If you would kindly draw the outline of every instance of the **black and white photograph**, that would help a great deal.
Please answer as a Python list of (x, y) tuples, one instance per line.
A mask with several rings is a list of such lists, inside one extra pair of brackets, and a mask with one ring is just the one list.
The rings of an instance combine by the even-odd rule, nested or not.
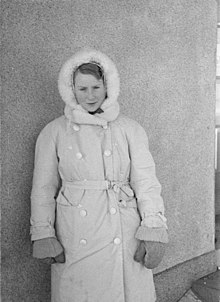
[(1, 302), (220, 302), (220, 0), (214, 0), (58, 0), (1, 0), (2, 49), (1, 61), (2, 105), (1, 134), (2, 138), (1, 201)]

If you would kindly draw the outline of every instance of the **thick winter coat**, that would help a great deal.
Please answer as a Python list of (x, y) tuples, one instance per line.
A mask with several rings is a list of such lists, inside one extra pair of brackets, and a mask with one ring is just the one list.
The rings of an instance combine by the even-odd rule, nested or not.
[[(155, 294), (152, 271), (133, 260), (139, 239), (163, 242), (167, 242), (167, 236), (163, 201), (160, 195), (161, 187), (155, 175), (155, 168), (153, 159), (149, 151), (147, 137), (143, 128), (136, 122), (120, 114), (117, 99), (119, 91), (119, 80), (117, 71), (112, 61), (104, 55), (95, 51), (88, 51), (79, 53), (66, 62), (61, 71), (59, 77), (59, 88), (61, 96), (66, 104), (65, 115), (51, 122), (43, 129), (38, 138), (36, 146), (34, 175), (31, 199), (32, 205), (31, 228), (32, 240), (36, 240), (49, 237), (56, 237), (63, 245), (66, 257), (65, 264), (52, 264), (52, 302), (155, 302)], [(99, 64), (104, 69), (107, 88), (107, 98), (102, 105), (103, 113), (91, 115), (78, 105), (74, 97), (74, 88), (72, 84), (72, 74), (77, 67), (83, 63), (92, 61)]]

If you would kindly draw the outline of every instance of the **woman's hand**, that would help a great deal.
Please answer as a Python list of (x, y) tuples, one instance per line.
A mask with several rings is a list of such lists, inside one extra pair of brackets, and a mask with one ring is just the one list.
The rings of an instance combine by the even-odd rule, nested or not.
[(165, 253), (165, 243), (150, 241), (140, 241), (138, 247), (134, 256), (134, 260), (138, 262), (143, 264), (146, 268), (151, 269), (152, 269), (158, 266), (162, 259)]
[(34, 241), (33, 246), (33, 257), (37, 258), (42, 262), (46, 264), (60, 263), (64, 263), (65, 261), (65, 257), (64, 250), (62, 246), (59, 241), (55, 238), (45, 238), (38, 240)]
[(55, 257), (48, 257), (40, 259), (39, 260), (44, 263), (50, 265), (50, 264), (59, 263), (65, 263), (65, 255), (63, 251), (62, 253)]

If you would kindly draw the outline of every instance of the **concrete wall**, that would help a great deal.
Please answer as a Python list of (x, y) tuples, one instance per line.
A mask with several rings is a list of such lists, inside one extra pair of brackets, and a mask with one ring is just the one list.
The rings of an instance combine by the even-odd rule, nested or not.
[(159, 272), (214, 250), (214, 156), (215, 60), (217, 5), (215, 0), (185, 0), (111, 1), (107, 0), (65, 1), (30, 1), (4, 1), (2, 3), (3, 13), (3, 41), (2, 68), (4, 113), (3, 118), (3, 165), (2, 242), (2, 257), (3, 301), (49, 301), (50, 275), (48, 267), (31, 258), (31, 247), (29, 234), (30, 194), (33, 166), (34, 146), (37, 135), (44, 125), (62, 113), (63, 105), (57, 90), (57, 75), (61, 65), (69, 56), (83, 46), (95, 47), (109, 55), (117, 64), (122, 82), (120, 98), (121, 108), (124, 113), (140, 122), (145, 128), (148, 134), (152, 153), (156, 161), (158, 177), (162, 184), (170, 235), (170, 242), (164, 261), (155, 272)]

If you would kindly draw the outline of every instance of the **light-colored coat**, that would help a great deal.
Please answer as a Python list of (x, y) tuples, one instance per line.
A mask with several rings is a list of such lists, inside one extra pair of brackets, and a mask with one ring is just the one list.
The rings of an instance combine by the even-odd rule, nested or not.
[[(160, 195), (161, 187), (155, 175), (155, 166), (149, 150), (147, 137), (143, 128), (136, 122), (120, 114), (117, 100), (119, 89), (119, 80), (113, 61), (98, 52), (87, 51), (77, 54), (66, 63), (61, 71), (59, 79), (59, 87), (61, 96), (66, 103), (65, 115), (51, 122), (43, 129), (38, 138), (36, 146), (33, 186), (31, 198), (32, 204), (31, 228), (32, 240), (36, 240), (49, 237), (56, 237), (63, 245), (66, 257), (65, 264), (52, 264), (52, 302), (155, 302), (155, 293), (152, 272), (139, 263), (133, 260), (139, 239), (167, 242), (167, 237), (163, 201)], [(83, 110), (75, 101), (71, 82), (72, 74), (75, 68), (81, 64), (90, 61), (96, 61), (104, 69), (107, 86), (108, 96), (102, 106), (104, 113), (91, 115)]]

